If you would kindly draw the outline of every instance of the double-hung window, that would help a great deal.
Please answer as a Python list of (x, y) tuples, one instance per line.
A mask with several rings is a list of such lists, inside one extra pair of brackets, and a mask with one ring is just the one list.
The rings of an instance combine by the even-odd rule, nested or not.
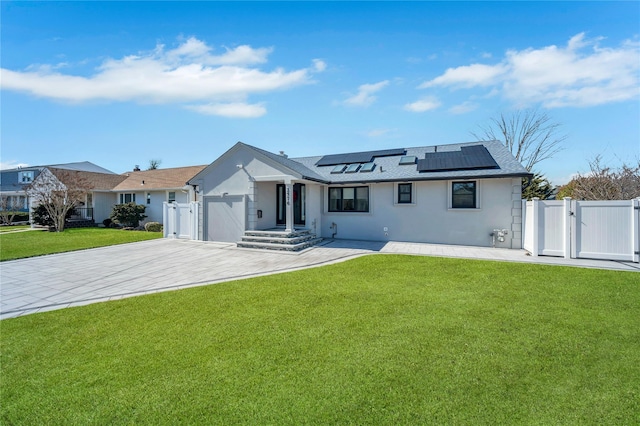
[(477, 198), (477, 181), (462, 181), (460, 182), (452, 182), (451, 195), (451, 208), (458, 209), (475, 209), (478, 207)]
[(410, 204), (413, 202), (412, 195), (412, 183), (399, 183), (397, 189), (397, 204)]
[(34, 179), (34, 171), (20, 171), (22, 172), (18, 172), (18, 179), (20, 183), (31, 183)]
[(120, 196), (120, 204), (123, 204), (133, 202), (135, 203), (136, 200), (135, 193), (121, 193)]
[(369, 212), (369, 188), (366, 186), (359, 186), (357, 187), (335, 187), (329, 188), (329, 212)]

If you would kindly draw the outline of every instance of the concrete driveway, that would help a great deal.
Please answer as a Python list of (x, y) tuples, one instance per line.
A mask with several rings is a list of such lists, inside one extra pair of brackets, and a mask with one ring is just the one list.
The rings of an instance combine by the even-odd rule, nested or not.
[(0, 320), (27, 314), (158, 292), (306, 268), (332, 263), (371, 253), (395, 253), (541, 263), (636, 271), (640, 271), (640, 265), (626, 262), (598, 261), (527, 256), (523, 250), (515, 250), (413, 243), (348, 241), (344, 240), (327, 240), (323, 244), (299, 253), (288, 253), (236, 248), (235, 244), (224, 244), (182, 240), (161, 239), (155, 240), (4, 262), (0, 263)]

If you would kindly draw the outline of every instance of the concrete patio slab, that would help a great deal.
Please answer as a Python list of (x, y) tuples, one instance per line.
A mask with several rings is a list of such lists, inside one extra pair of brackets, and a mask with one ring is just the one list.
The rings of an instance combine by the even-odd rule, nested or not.
[(28, 314), (152, 293), (283, 272), (329, 264), (372, 253), (390, 253), (467, 258), (611, 269), (640, 272), (640, 265), (628, 262), (532, 257), (522, 250), (515, 250), (413, 243), (327, 240), (320, 245), (298, 253), (280, 252), (238, 248), (233, 244), (225, 244), (182, 240), (161, 239), (148, 241), (4, 262), (0, 263), (0, 320)]

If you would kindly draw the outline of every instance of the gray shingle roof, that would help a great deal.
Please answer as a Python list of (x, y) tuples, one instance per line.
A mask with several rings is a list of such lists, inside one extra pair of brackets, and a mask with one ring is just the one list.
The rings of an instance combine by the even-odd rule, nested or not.
[[(406, 155), (415, 156), (419, 159), (425, 158), (425, 153), (458, 151), (464, 146), (484, 145), (498, 165), (498, 168), (489, 169), (461, 170), (430, 172), (419, 172), (416, 164), (399, 165), (401, 155), (374, 158), (375, 167), (373, 171), (369, 173), (358, 172), (354, 173), (331, 173), (335, 166), (315, 166), (322, 156), (307, 157), (286, 159), (290, 162), (297, 163), (321, 179), (314, 179), (334, 183), (357, 183), (391, 181), (441, 180), (475, 178), (510, 177), (525, 177), (531, 175), (512, 155), (506, 147), (499, 141), (484, 141), (448, 145), (428, 146), (406, 148)], [(284, 159), (284, 157), (271, 154), (280, 159)]]

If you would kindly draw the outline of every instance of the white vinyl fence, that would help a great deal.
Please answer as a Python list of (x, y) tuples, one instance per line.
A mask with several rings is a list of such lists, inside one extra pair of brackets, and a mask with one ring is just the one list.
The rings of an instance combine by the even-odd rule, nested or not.
[(578, 201), (566, 198), (561, 201), (544, 201), (536, 199), (532, 201), (523, 201), (523, 247), (534, 256), (543, 255), (571, 258), (583, 258), (616, 260), (640, 262), (640, 199), (625, 201)]
[(198, 235), (198, 213), (199, 211), (197, 202), (183, 203), (173, 203), (163, 202), (163, 230), (165, 238), (175, 238), (196, 240)]

